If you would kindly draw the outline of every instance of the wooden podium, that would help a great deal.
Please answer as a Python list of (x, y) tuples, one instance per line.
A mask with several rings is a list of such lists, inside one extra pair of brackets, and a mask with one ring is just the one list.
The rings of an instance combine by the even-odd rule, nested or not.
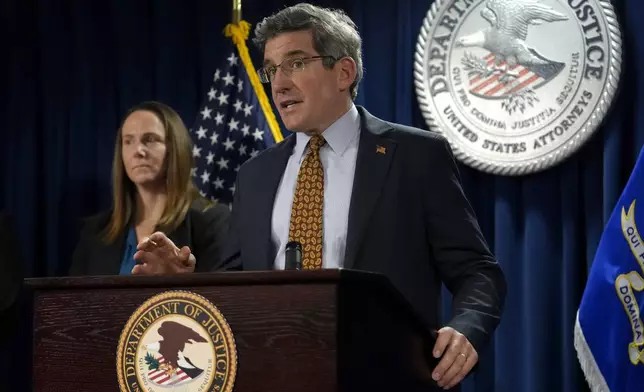
[(431, 380), (431, 370), (437, 363), (431, 356), (434, 337), (389, 282), (382, 275), (346, 270), (230, 272), (171, 277), (142, 277), (126, 276), (25, 279), (25, 289), (32, 331), (31, 378), (33, 391), (98, 392), (119, 392), (116, 365), (117, 346), (122, 329), (133, 312), (150, 297), (168, 290), (187, 290), (205, 297), (221, 311), (233, 332), (238, 360), (234, 391), (238, 392), (423, 391), (433, 390), (436, 384)]

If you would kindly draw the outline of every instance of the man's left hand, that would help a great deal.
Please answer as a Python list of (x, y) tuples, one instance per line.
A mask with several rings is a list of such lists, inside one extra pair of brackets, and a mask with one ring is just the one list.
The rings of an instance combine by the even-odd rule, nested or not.
[(433, 354), (435, 358), (443, 357), (432, 373), (432, 378), (437, 381), (438, 385), (445, 389), (449, 389), (460, 383), (475, 365), (478, 361), (478, 354), (472, 345), (465, 336), (454, 329), (450, 327), (444, 327), (438, 331), (438, 337), (433, 350)]

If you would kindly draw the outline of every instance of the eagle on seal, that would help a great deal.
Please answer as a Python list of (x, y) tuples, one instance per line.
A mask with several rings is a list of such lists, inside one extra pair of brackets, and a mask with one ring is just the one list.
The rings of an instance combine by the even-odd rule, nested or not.
[[(455, 47), (481, 47), (491, 52), (495, 57), (495, 66), (489, 73), (501, 72), (500, 81), (506, 83), (517, 78), (518, 74), (510, 70), (520, 64), (547, 81), (562, 70), (565, 64), (547, 59), (534, 49), (527, 46), (526, 41), (529, 26), (560, 21), (568, 20), (567, 16), (556, 11), (551, 7), (540, 3), (536, 0), (488, 0), (480, 14), (491, 26), (468, 35), (461, 37), (455, 42)], [(505, 67), (500, 66), (505, 61)]]
[(192, 329), (174, 321), (164, 321), (158, 329), (158, 334), (163, 338), (160, 341), (146, 345), (146, 349), (158, 352), (165, 360), (165, 364), (168, 372), (172, 373), (179, 368), (193, 379), (203, 372), (203, 370), (194, 365), (189, 358), (185, 357), (183, 353), (186, 344), (199, 343), (205, 343), (208, 341)]

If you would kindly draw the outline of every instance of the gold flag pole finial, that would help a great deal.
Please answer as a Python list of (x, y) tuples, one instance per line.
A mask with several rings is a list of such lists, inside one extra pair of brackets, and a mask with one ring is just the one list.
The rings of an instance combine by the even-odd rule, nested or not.
[(240, 24), (238, 23), (242, 20), (241, 9), (241, 0), (233, 0), (232, 15), (232, 23), (235, 24)]

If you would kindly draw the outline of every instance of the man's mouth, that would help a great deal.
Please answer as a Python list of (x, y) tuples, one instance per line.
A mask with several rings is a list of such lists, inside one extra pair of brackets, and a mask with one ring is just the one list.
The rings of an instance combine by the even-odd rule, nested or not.
[(286, 109), (293, 107), (295, 105), (300, 103), (302, 101), (292, 100), (288, 100), (281, 102), (280, 105), (281, 108)]

